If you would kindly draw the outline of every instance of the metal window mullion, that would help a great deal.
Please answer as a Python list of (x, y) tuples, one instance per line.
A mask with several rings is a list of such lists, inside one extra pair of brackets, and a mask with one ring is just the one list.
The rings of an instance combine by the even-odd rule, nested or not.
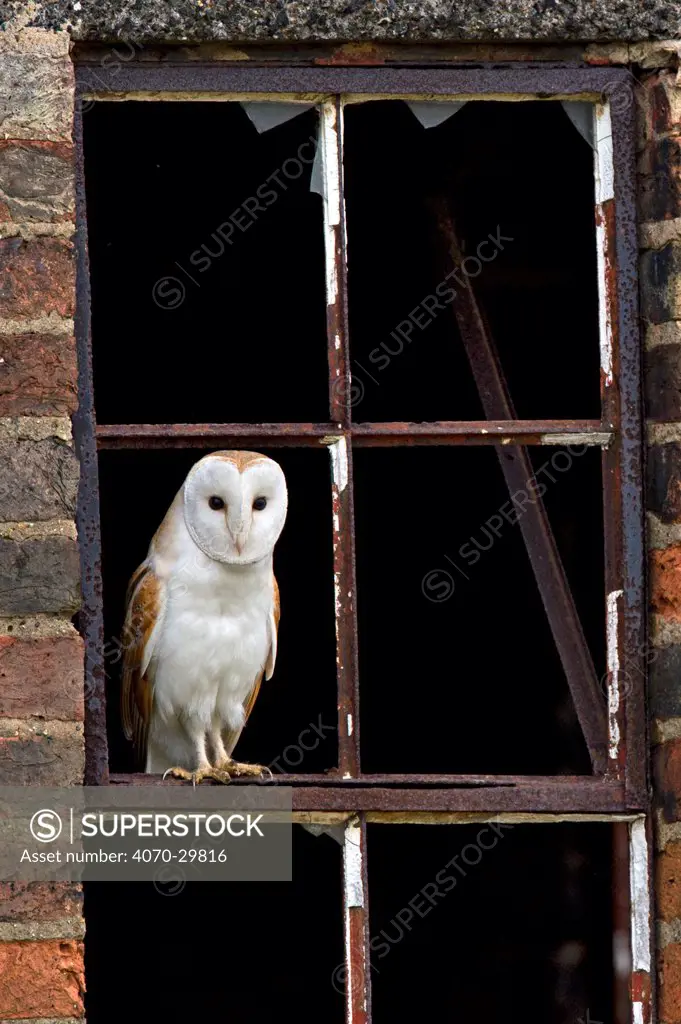
[(361, 815), (350, 818), (345, 824), (343, 851), (343, 877), (344, 919), (346, 1024), (366, 1024), (370, 1019), (370, 958), (369, 935), (368, 884), (366, 848), (366, 823)]
[(348, 441), (350, 425), (350, 367), (347, 321), (344, 209), (342, 186), (342, 106), (340, 97), (333, 97), (321, 103), (319, 132), (323, 186), (323, 207), (325, 250), (330, 419), (338, 424), (338, 435), (329, 446), (332, 474), (333, 557), (339, 728), (339, 769), (342, 776), (356, 776), (360, 769), (359, 750), (358, 667), (357, 644), (354, 516), (352, 482), (352, 451)]
[(342, 110), (340, 97), (333, 97), (320, 104), (319, 141), (321, 152), (325, 260), (327, 347), (329, 371), (329, 395), (330, 419), (338, 423), (339, 427), (348, 428), (350, 423), (350, 395), (348, 339), (345, 310), (344, 211), (344, 202), (342, 192)]
[(622, 638), (624, 692), (621, 709), (626, 749), (624, 778), (627, 802), (632, 806), (647, 806), (649, 798), (647, 780), (648, 751), (646, 741), (646, 711), (644, 699), (645, 649), (645, 569), (642, 458), (642, 416), (639, 315), (637, 278), (638, 264), (638, 244), (636, 218), (635, 134), (636, 104), (632, 86), (629, 81), (624, 102), (611, 102), (616, 213), (616, 229), (614, 233), (613, 264), (617, 271), (613, 286), (616, 298), (616, 330), (615, 349), (618, 373), (615, 383), (619, 406), (619, 486), (621, 493), (621, 513), (616, 525), (620, 533), (621, 562), (619, 569), (623, 593)]
[(91, 303), (86, 208), (83, 133), (83, 104), (80, 95), (76, 101), (74, 115), (74, 140), (76, 155), (76, 229), (75, 236), (77, 304), (74, 324), (78, 362), (78, 408), (73, 418), (73, 430), (80, 467), (77, 515), (83, 601), (79, 613), (79, 629), (84, 638), (85, 668), (84, 690), (85, 694), (85, 783), (91, 785), (107, 784), (109, 776), (108, 745), (106, 714), (106, 673), (104, 661), (104, 634), (101, 567), (101, 544), (98, 471), (91, 337)]
[(631, 1024), (650, 1024), (652, 1017), (652, 989), (653, 931), (651, 926), (652, 914), (651, 854), (652, 849), (650, 821), (642, 816), (629, 824), (629, 869), (631, 928), (630, 932), (631, 942)]
[(642, 579), (643, 575), (640, 382), (636, 272), (637, 250), (633, 134), (633, 91), (630, 104), (601, 102), (594, 105), (594, 154), (595, 210), (599, 311), (601, 419), (613, 429), (613, 439), (602, 456), (604, 527), (608, 728), (608, 775), (626, 780), (627, 800), (633, 806), (646, 800), (643, 689)]
[[(533, 420), (499, 421), (482, 421), (420, 422), (377, 422), (353, 424), (349, 431), (354, 446), (375, 447), (403, 445), (503, 444), (507, 443), (545, 445), (575, 444), (593, 446), (607, 445), (613, 440), (613, 432), (602, 428), (600, 421), (576, 420), (552, 421)], [(333, 442), (338, 434), (340, 424), (329, 421), (325, 423), (210, 423), (98, 424), (96, 428), (97, 447), (101, 449), (211, 447), (245, 444), (287, 447), (316, 447)]]
[(606, 652), (608, 720), (608, 773), (617, 778), (623, 777), (624, 761), (622, 690), (623, 592), (621, 578), (621, 534), (618, 528), (622, 516), (620, 474), (619, 398), (616, 383), (619, 377), (619, 358), (616, 283), (614, 170), (610, 104), (604, 102), (593, 105), (594, 171), (596, 247), (599, 331), (601, 419), (615, 430), (611, 444), (602, 453), (605, 591), (606, 619)]

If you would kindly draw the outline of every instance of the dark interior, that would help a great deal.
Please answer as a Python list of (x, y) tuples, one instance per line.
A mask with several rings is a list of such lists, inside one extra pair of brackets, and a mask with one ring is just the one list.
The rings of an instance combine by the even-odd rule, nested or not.
[[(285, 527), (276, 548), (274, 568), (281, 594), (282, 608), (276, 669), (273, 678), (262, 686), (255, 706), (235, 752), (243, 760), (273, 765), (272, 771), (319, 772), (337, 765), (335, 643), (329, 456), (322, 447), (318, 450), (280, 449), (263, 452), (279, 462), (286, 475), (289, 492), (289, 508)], [(105, 650), (108, 694), (107, 717), (111, 770), (135, 771), (131, 748), (122, 733), (119, 708), (121, 647), (113, 638), (121, 637), (127, 581), (146, 556), (149, 543), (191, 466), (207, 452), (199, 450), (105, 451), (99, 454), (105, 637), (110, 638)], [(129, 494), (143, 495), (143, 500), (130, 502)]]
[(309, 161), (286, 165), (287, 177), (282, 169), (317, 132), (314, 109), (260, 135), (238, 103), (97, 102), (86, 114), (84, 131), (91, 280), (96, 415), (99, 423), (327, 421), (328, 399), (321, 197), (309, 192), (312, 144), (300, 152)]
[(406, 1020), (510, 1022), (514, 1024), (572, 1024), (613, 1021), (612, 884), (612, 827), (604, 824), (517, 825), (512, 828), (477, 824), (461, 826), (404, 826), (368, 825), (368, 850), (372, 963), (372, 1018), (375, 1024)]
[[(460, 1019), (562, 1024), (615, 1020), (613, 968), (614, 828), (606, 824), (513, 825), (493, 821), (467, 825), (368, 825), (368, 845), (372, 1018), (378, 1024), (407, 1019)], [(344, 962), (340, 845), (329, 835), (314, 836), (293, 826), (293, 883), (93, 883), (85, 885), (87, 1000), (87, 1018), (100, 1024), (124, 1018), (133, 1022), (202, 1020), (268, 1021), (292, 1005), (299, 1020), (342, 1022)]]
[[(96, 409), (99, 422), (324, 421), (328, 414), (321, 198), (309, 192), (310, 164), (274, 200), (229, 246), (215, 231), (317, 133), (314, 110), (259, 135), (238, 103), (96, 103), (85, 118)], [(346, 109), (346, 178), (351, 342), (355, 379), (365, 382), (353, 413), (358, 420), (480, 418), (483, 414), (449, 306), (380, 370), (370, 354), (443, 278), (427, 200), (437, 193), (450, 196), (467, 253), (498, 229), (512, 239), (472, 282), (492, 327), (518, 417), (598, 417), (599, 411), (592, 152), (558, 103), (470, 103), (438, 128), (424, 129), (402, 101), (357, 104)], [(585, 773), (588, 758), (518, 526), (505, 523), (491, 544), (484, 525), (509, 500), (494, 448), (400, 448), (354, 452), (363, 770), (383, 772)], [(274, 559), (283, 602), (276, 676), (262, 692), (236, 753), (244, 759), (272, 763), (313, 723), (337, 723), (328, 453), (322, 450), (279, 448), (270, 453), (285, 468), (291, 500), (289, 518)], [(117, 638), (121, 631), (125, 586), (192, 463), (207, 450), (101, 452), (100, 474), (111, 769), (131, 770), (134, 764), (119, 727)], [(599, 453), (592, 449), (555, 475), (544, 496), (599, 677), (604, 666), (602, 507)], [(326, 733), (316, 749), (278, 762), (287, 771), (319, 772), (337, 765), (336, 738)], [(537, 470), (558, 451), (544, 446), (530, 450)], [(481, 556), (471, 566), (459, 550), (476, 542)]]
[[(86, 115), (85, 140), (97, 418), (101, 422), (323, 422), (328, 416), (321, 197), (309, 191), (311, 163), (292, 181), (280, 169), (317, 133), (314, 110), (259, 135), (238, 103), (125, 103), (96, 103)], [(518, 418), (596, 418), (599, 414), (598, 331), (592, 153), (558, 103), (469, 102), (441, 126), (425, 129), (401, 100), (350, 105), (345, 114), (345, 174), (352, 371), (357, 388), (356, 421), (485, 419), (449, 304), (429, 315), (420, 304), (444, 279), (429, 201), (438, 194), (449, 198), (467, 256), (491, 235), (511, 238), (472, 280), (495, 340)], [(216, 231), (251, 198), (260, 195), (262, 208), (239, 214), (227, 244)], [(424, 329), (413, 329), (409, 341), (393, 333), (414, 309)]]
[[(589, 758), (519, 527), (498, 515), (502, 506), (508, 511), (509, 494), (493, 447), (446, 447), (354, 450), (354, 466), (361, 698), (361, 746), (363, 770), (373, 772), (554, 774), (590, 772)], [(604, 673), (604, 594), (600, 454), (597, 449), (562, 449), (540, 446), (529, 449), (537, 483), (547, 486), (543, 499), (599, 677)], [(512, 455), (511, 447), (499, 449), (505, 459)]]
[(343, 1000), (329, 983), (334, 970), (343, 959), (341, 847), (327, 835), (315, 837), (295, 825), (293, 829), (293, 882), (230, 883), (189, 881), (183, 888), (177, 884), (91, 882), (85, 884), (87, 1016), (95, 1024), (146, 1024), (150, 1021), (185, 1024), (190, 1021), (270, 1021), (280, 1018), (283, 1008), (295, 1007), (295, 1018), (301, 1022), (339, 1024), (344, 1020)]
[[(475, 294), (491, 328), (518, 418), (596, 418), (600, 416), (598, 318), (592, 151), (557, 102), (470, 102), (438, 127), (424, 128), (403, 101), (386, 101), (349, 105), (345, 112), (345, 191), (347, 210), (350, 333), (355, 406), (352, 414), (357, 421), (421, 421), (485, 419), (455, 321), (452, 303), (424, 309), (422, 303), (443, 282), (445, 272), (429, 203), (439, 195), (449, 200), (465, 255), (474, 256), (481, 242), (498, 233), (512, 239), (495, 250), (489, 244), (480, 250), (489, 262), (467, 264)], [(414, 309), (419, 326), (396, 330)]]

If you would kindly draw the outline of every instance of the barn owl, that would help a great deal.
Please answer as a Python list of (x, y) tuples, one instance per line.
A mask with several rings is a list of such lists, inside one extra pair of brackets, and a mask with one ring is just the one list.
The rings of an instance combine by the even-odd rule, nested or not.
[(193, 466), (152, 540), (146, 559), (132, 576), (128, 587), (122, 686), (122, 718), (125, 734), (133, 743), (146, 772), (168, 774), (197, 783), (208, 776), (224, 783), (234, 776), (260, 776), (267, 770), (261, 766), (238, 763), (230, 757), (256, 700), (264, 674), (269, 681), (276, 661), (280, 595), (273, 572), (273, 550), (283, 528), (287, 510), (287, 487), (279, 464), (256, 452), (224, 451), (207, 455)]

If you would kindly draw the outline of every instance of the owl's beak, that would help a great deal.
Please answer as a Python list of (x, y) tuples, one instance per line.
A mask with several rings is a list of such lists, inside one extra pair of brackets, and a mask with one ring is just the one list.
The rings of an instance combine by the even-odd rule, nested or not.
[(234, 535), (234, 540), (237, 553), (241, 555), (246, 544), (248, 537), (248, 530), (244, 530), (246, 531), (241, 531)]
[(227, 524), (233, 539), (238, 556), (242, 554), (249, 536), (251, 522), (247, 500), (243, 498), (238, 514), (232, 519), (233, 529), (227, 522)]
[(249, 536), (250, 528), (250, 523), (241, 517), (233, 524), (233, 528), (228, 524), (228, 528), (233, 540), (238, 555), (242, 554)]

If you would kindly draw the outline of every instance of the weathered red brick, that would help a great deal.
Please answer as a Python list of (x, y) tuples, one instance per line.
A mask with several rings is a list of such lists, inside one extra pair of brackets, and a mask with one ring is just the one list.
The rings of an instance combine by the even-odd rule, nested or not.
[(651, 648), (647, 656), (649, 672), (648, 685), (648, 703), (651, 718), (662, 718), (681, 717), (681, 644), (671, 644), (662, 648)]
[(652, 609), (659, 614), (672, 619), (681, 620), (681, 545), (675, 545), (668, 548), (651, 551), (651, 561), (650, 596)]
[(681, 128), (679, 104), (678, 99), (679, 94), (676, 73), (671, 70), (665, 70), (654, 76), (649, 82), (648, 88), (650, 97), (652, 117), (652, 131), (658, 135)]
[(681, 842), (671, 842), (658, 857), (655, 865), (656, 879), (657, 909), (661, 918), (665, 920), (681, 917)]
[(681, 740), (675, 739), (660, 745), (656, 750), (654, 757), (655, 791), (656, 803), (662, 807), (666, 821), (678, 821), (681, 817)]
[(661, 953), (658, 977), (659, 982), (658, 995), (658, 1018), (666, 1024), (679, 1024), (681, 1020), (681, 944), (671, 943), (664, 948)]
[(38, 439), (24, 438), (0, 439), (0, 465), (4, 468), (0, 478), (0, 522), (34, 522), (56, 520), (71, 520), (75, 518), (79, 476), (79, 463), (73, 447), (60, 437), (52, 436)]
[(681, 213), (681, 144), (678, 138), (666, 137), (649, 142), (641, 158), (639, 169), (641, 174), (639, 196), (639, 206), (641, 221), (657, 221), (678, 217)]
[(59, 238), (41, 237), (27, 242), (19, 238), (0, 239), (0, 303), (4, 316), (9, 318), (34, 317), (53, 312), (65, 317), (72, 316), (74, 311), (75, 271), (72, 245), (69, 241)]
[(0, 635), (0, 716), (14, 718), (34, 716), (50, 719), (83, 720), (84, 667), (82, 639), (78, 636), (29, 640)]
[(79, 916), (82, 914), (83, 897), (82, 888), (78, 883), (64, 882), (27, 882), (11, 881), (13, 882), (0, 882), (0, 921), (13, 923), (43, 921)]
[(11, 47), (3, 50), (3, 59), (0, 63), (0, 93), (4, 98), (1, 118), (3, 138), (20, 139), (71, 140), (73, 125), (73, 91), (74, 69), (73, 62), (68, 56), (40, 47), (23, 52), (13, 53)]
[(665, 523), (681, 522), (681, 445), (677, 441), (664, 444), (649, 446), (647, 454), (647, 507), (652, 511)]
[(82, 1016), (84, 1011), (83, 999), (85, 988), (83, 960), (83, 943), (71, 940), (54, 940), (0, 943), (0, 1019), (11, 1020), (36, 1017), (44, 1018)]
[(7, 417), (22, 415), (46, 416), (72, 414), (77, 407), (77, 367), (75, 341), (72, 335), (26, 334), (0, 336), (0, 416)]
[(77, 786), (83, 784), (84, 762), (84, 748), (83, 725), (77, 722), (66, 722), (55, 720), (45, 722), (38, 719), (20, 719), (0, 718), (0, 786)]
[(16, 222), (45, 221), (63, 221), (73, 219), (74, 203), (74, 150), (70, 143), (14, 141), (0, 140), (0, 194), (8, 215), (1, 218)]
[(68, 536), (48, 536), (43, 538), (12, 539), (0, 537), (0, 614), (7, 616), (31, 614), (73, 614), (80, 606), (80, 557), (76, 540)]
[(659, 344), (645, 354), (645, 381), (646, 415), (649, 420), (668, 422), (681, 420), (681, 344)]
[(681, 245), (677, 242), (671, 242), (658, 250), (648, 250), (643, 253), (639, 262), (641, 289), (641, 312), (644, 319), (653, 324), (659, 324), (670, 320), (681, 319), (681, 294), (678, 287), (679, 278), (681, 274)]

